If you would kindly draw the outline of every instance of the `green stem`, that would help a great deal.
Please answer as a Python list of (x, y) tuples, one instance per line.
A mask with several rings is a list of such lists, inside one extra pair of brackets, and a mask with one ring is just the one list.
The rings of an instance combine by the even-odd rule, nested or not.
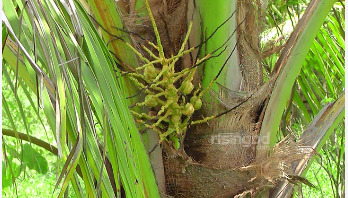
[(58, 149), (54, 146), (42, 140), (32, 136), (22, 133), (14, 131), (10, 129), (2, 129), (2, 133), (3, 135), (12, 137), (27, 141), (40, 147), (43, 148), (48, 151), (55, 155), (58, 155)]
[[(2, 129), (2, 135), (8, 136), (11, 137), (18, 138), (22, 140), (27, 141), (40, 147), (48, 151), (57, 156), (58, 156), (58, 148), (42, 140), (32, 136), (19, 132), (14, 131), (10, 129)], [(76, 169), (78, 174), (82, 179), (82, 173), (80, 168), (79, 165)]]

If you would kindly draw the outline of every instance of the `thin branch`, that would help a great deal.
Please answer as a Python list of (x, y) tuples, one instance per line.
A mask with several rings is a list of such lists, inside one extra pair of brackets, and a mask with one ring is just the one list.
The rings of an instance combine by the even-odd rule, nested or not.
[[(19, 139), (24, 140), (29, 142), (29, 138), (31, 143), (36, 145), (48, 151), (57, 156), (58, 156), (58, 148), (42, 140), (32, 136), (23, 133), (12, 131), (14, 130), (8, 129), (2, 129), (2, 135), (8, 136), (12, 137), (17, 138), (17, 134)], [(80, 165), (77, 165), (76, 170), (78, 174), (81, 178), (83, 178), (81, 170), (79, 166)]]
[(3, 135), (12, 137), (21, 139), (29, 142), (29, 139), (31, 143), (36, 145), (54, 154), (54, 155), (58, 155), (58, 149), (54, 146), (42, 140), (32, 136), (22, 133), (14, 131), (10, 129), (2, 129), (2, 133)]

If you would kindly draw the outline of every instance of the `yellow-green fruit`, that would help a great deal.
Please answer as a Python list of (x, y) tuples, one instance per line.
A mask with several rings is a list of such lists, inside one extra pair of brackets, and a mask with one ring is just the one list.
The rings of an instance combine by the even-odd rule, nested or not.
[(193, 105), (195, 110), (197, 110), (201, 108), (202, 106), (202, 100), (196, 96), (193, 96), (192, 98), (191, 96), (190, 103), (194, 104)]
[(151, 95), (147, 95), (145, 98), (145, 105), (151, 107), (156, 107), (158, 104), (158, 102), (155, 97)]
[(197, 110), (201, 108), (202, 106), (202, 101), (203, 100), (199, 99), (195, 101), (197, 102), (194, 103), (194, 109)]
[(185, 83), (184, 81), (183, 88), (183, 93), (186, 94), (186, 95), (191, 93), (194, 87), (195, 86), (191, 83), (193, 82), (186, 81)]
[(153, 79), (156, 78), (159, 72), (160, 71), (153, 66), (155, 65), (149, 65), (145, 67), (144, 72), (144, 76), (149, 79)]
[(183, 114), (187, 116), (188, 116), (192, 115), (195, 109), (194, 108), (192, 104), (191, 103), (187, 103), (185, 106), (184, 111), (183, 109)]
[(173, 102), (177, 102), (179, 97), (178, 96), (177, 90), (173, 84), (172, 84), (168, 85), (168, 86), (166, 90), (167, 94), (165, 96), (168, 100), (172, 100)]
[(195, 102), (196, 100), (197, 102), (198, 98), (197, 96), (192, 96), (190, 99), (190, 103), (194, 104)]
[(173, 115), (171, 118), (172, 123), (175, 125), (179, 125), (181, 122), (181, 116), (179, 115)]

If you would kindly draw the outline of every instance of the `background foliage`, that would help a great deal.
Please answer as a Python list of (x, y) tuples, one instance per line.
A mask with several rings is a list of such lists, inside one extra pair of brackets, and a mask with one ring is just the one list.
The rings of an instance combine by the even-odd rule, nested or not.
[[(334, 6), (317, 36), (307, 56), (300, 73), (293, 88), (292, 93), (285, 112), (283, 115), (280, 129), (277, 136), (279, 141), (288, 134), (293, 134), (299, 138), (302, 133), (308, 124), (324, 105), (335, 100), (343, 93), (345, 86), (345, 42), (345, 2), (338, 1)], [(345, 164), (344, 159), (345, 147), (345, 143), (344, 119), (332, 135), (318, 155), (309, 169), (306, 176), (318, 189), (312, 188), (305, 185), (298, 187), (296, 196), (303, 197), (344, 197), (344, 176)], [(262, 45), (264, 52), (264, 57), (263, 62), (265, 75), (274, 69), (271, 67), (275, 64), (281, 48), (297, 23), (305, 9), (308, 1), (280, 1), (270, 4), (266, 17), (267, 25), (262, 35)], [(276, 52), (269, 56), (270, 51)]]

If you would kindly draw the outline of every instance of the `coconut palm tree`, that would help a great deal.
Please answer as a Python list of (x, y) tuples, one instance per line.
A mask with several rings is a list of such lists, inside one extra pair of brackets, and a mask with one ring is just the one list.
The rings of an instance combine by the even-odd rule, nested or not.
[[(264, 197), (286, 197), (292, 195), (294, 184), (300, 183), (313, 186), (303, 175), (334, 130), (342, 121), (344, 114), (344, 39), (343, 16), (340, 10), (344, 9), (344, 3), (333, 0), (313, 0), (308, 3), (279, 1), (271, 2), (256, 0), (239, 1), (177, 0), (130, 0), (126, 1), (96, 0), (63, 1), (43, 0), (33, 1), (5, 0), (3, 6), (3, 77), (10, 86), (14, 96), (20, 88), (36, 95), (36, 103), (27, 95), (38, 119), (45, 117), (55, 138), (51, 145), (30, 135), (30, 129), (26, 127), (27, 136), (17, 130), (6, 100), (3, 96), (4, 108), (11, 127), (3, 130), (3, 134), (31, 142), (45, 148), (58, 156), (61, 168), (55, 187), (61, 198), (70, 186), (77, 197), (226, 197), (243, 196)], [(294, 117), (306, 123), (306, 130), (297, 138), (286, 128)], [(24, 125), (27, 126), (25, 113), (21, 113)], [(286, 22), (292, 22), (290, 29)], [(19, 109), (22, 101), (18, 99)]]

